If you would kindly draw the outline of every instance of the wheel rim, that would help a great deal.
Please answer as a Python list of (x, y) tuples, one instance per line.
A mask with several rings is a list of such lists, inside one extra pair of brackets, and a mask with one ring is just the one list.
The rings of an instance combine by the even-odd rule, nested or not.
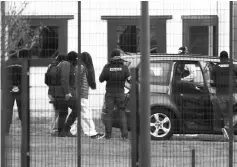
[(154, 113), (156, 114), (152, 114), (150, 118), (150, 134), (155, 137), (158, 138), (164, 137), (165, 136), (170, 132), (171, 128), (171, 122), (170, 118), (166, 115), (162, 113)]

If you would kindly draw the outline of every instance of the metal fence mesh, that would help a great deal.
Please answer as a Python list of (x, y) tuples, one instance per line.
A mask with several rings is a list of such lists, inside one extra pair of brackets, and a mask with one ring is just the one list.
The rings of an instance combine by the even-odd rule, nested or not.
[[(28, 56), (30, 56), (29, 70), (30, 138), (29, 167), (39, 167), (43, 166), (50, 167), (58, 166), (62, 167), (87, 166), (109, 166), (132, 166), (132, 155), (135, 154), (132, 147), (131, 130), (129, 134), (129, 140), (124, 141), (121, 137), (120, 128), (112, 128), (112, 139), (92, 139), (79, 128), (81, 135), (79, 147), (77, 137), (59, 137), (51, 136), (52, 128), (56, 118), (55, 111), (48, 97), (48, 87), (44, 82), (45, 73), (55, 51), (66, 54), (71, 51), (89, 52), (92, 57), (95, 71), (96, 90), (90, 89), (88, 101), (96, 131), (103, 134), (105, 130), (101, 115), (104, 105), (105, 83), (99, 83), (99, 77), (104, 66), (108, 61), (111, 51), (116, 47), (128, 61), (130, 67), (139, 67), (138, 59), (134, 61), (133, 57), (140, 54), (141, 50), (140, 42), (141, 30), (140, 22), (141, 8), (140, 2), (130, 1), (90, 1), (79, 2), (69, 1), (51, 1), (47, 2), (41, 1), (28, 2), (20, 14), (33, 29), (42, 28), (39, 34), (33, 34), (38, 40), (34, 46), (29, 49)], [(204, 94), (192, 95), (187, 103), (181, 102), (174, 113), (170, 108), (168, 111), (162, 112), (167, 106), (167, 102), (164, 96), (158, 96), (157, 92), (169, 93), (167, 87), (171, 85), (172, 78), (176, 64), (162, 64), (165, 59), (155, 60), (150, 64), (151, 80), (151, 102), (153, 107), (151, 111), (151, 134), (159, 136), (160, 132), (153, 129), (159, 121), (164, 121), (164, 127), (167, 119), (162, 113), (171, 114), (172, 129), (175, 133), (169, 140), (151, 140), (151, 166), (162, 167), (191, 166), (212, 167), (230, 166), (229, 161), (230, 156), (229, 149), (229, 142), (224, 138), (220, 126), (218, 131), (214, 133), (214, 112), (212, 108), (206, 109), (206, 103), (202, 101)], [(218, 1), (179, 1), (149, 1), (150, 29), (150, 53), (162, 55), (177, 54), (180, 46), (187, 46), (189, 53), (195, 56), (200, 56), (218, 57), (221, 51), (226, 50), (230, 55), (230, 33), (229, 29), (230, 23), (230, 3)], [(5, 165), (11, 167), (21, 167), (22, 125), (17, 112), (17, 107), (15, 102), (9, 135), (5, 135)], [(195, 85), (206, 85), (208, 80), (204, 75), (204, 65), (198, 62), (195, 67), (196, 72)], [(13, 4), (19, 6), (22, 2), (5, 2), (5, 21)], [(1, 69), (8, 56), (5, 52), (8, 48), (1, 44), (1, 49), (4, 54), (1, 58)], [(236, 143), (233, 142), (233, 166), (237, 166), (236, 155)], [(233, 20), (236, 20), (237, 3), (233, 2)], [(30, 38), (22, 38), (22, 42), (18, 41), (18, 45), (28, 47), (23, 43)], [(234, 35), (233, 44), (233, 52), (235, 54), (236, 38)], [(237, 27), (235, 21), (232, 28), (235, 34)], [(2, 120), (7, 119), (6, 113), (1, 115)], [(4, 93), (2, 84), (1, 88), (2, 98), (4, 98)], [(78, 38), (81, 39), (81, 45), (78, 49)], [(183, 58), (184, 63), (188, 63), (189, 58)], [(188, 91), (188, 87), (183, 86), (182, 91)], [(81, 27), (81, 34), (78, 34), (78, 27)], [(13, 34), (4, 37), (9, 40)], [(176, 116), (176, 112), (180, 112), (180, 117)], [(179, 105), (174, 100), (172, 105)], [(190, 99), (200, 97), (197, 101)], [(223, 122), (221, 115), (218, 121)], [(206, 61), (200, 57), (198, 61)], [(186, 121), (179, 125), (178, 121)], [(78, 3), (82, 5), (78, 10)], [(82, 18), (78, 24), (78, 17)], [(234, 60), (237, 55), (233, 54)], [(77, 158), (79, 153), (81, 159)], [(178, 59), (173, 62), (178, 63)], [(133, 120), (127, 122), (131, 124)], [(4, 77), (2, 73), (1, 79)]]

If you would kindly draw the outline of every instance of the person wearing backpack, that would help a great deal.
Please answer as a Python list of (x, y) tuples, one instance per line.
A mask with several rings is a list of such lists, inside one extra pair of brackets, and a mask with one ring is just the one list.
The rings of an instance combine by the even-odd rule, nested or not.
[[(75, 70), (77, 63), (77, 59), (78, 55), (76, 52), (72, 51), (68, 53), (66, 57), (66, 61), (62, 61), (59, 65), (59, 69), (61, 78), (61, 90), (59, 91), (63, 96), (60, 101), (60, 105), (61, 105), (65, 108), (62, 110), (60, 110), (58, 124), (61, 131), (59, 135), (61, 137), (74, 137), (74, 136), (70, 131), (71, 126), (75, 120), (76, 115), (76, 97), (75, 78)], [(70, 108), (71, 112), (67, 118), (68, 112), (68, 108)], [(68, 128), (67, 124), (68, 125), (70, 126)]]
[(110, 60), (104, 67), (99, 77), (99, 80), (101, 83), (106, 82), (105, 104), (105, 108), (103, 111), (103, 120), (105, 127), (105, 134), (104, 138), (107, 139), (111, 139), (113, 119), (113, 114), (115, 106), (118, 110), (118, 112), (120, 120), (121, 127), (120, 128), (121, 132), (121, 136), (124, 140), (128, 139), (128, 135), (127, 120), (125, 113), (125, 96), (124, 89), (126, 80), (128, 80), (130, 76), (130, 72), (129, 71), (128, 66), (125, 65), (123, 60), (122, 60), (120, 52), (118, 49), (114, 49), (111, 53), (110, 56)]
[(52, 103), (55, 113), (53, 125), (51, 130), (50, 133), (53, 136), (58, 136), (61, 130), (60, 130), (58, 126), (59, 115), (60, 107), (62, 111), (63, 110), (66, 108), (64, 106), (60, 106), (60, 102), (59, 104), (57, 100), (56, 93), (58, 91), (60, 91), (61, 84), (59, 71), (58, 66), (60, 62), (65, 61), (66, 57), (66, 55), (64, 54), (58, 54), (58, 52), (52, 57), (55, 57), (55, 60), (49, 65), (46, 73), (45, 74), (45, 84), (49, 87), (48, 92), (48, 96), (50, 100), (50, 103)]
[[(16, 51), (10, 51), (9, 54), (9, 58), (6, 62), (5, 66), (6, 78), (6, 92), (4, 96), (4, 102), (6, 105), (6, 130), (6, 134), (9, 134), (10, 128), (10, 126), (12, 122), (13, 110), (14, 102), (16, 101), (18, 111), (18, 115), (21, 122), (22, 119), (21, 114), (21, 89), (22, 63), (19, 59), (18, 57), (18, 53)], [(19, 53), (20, 55), (21, 53), (21, 52)]]
[[(48, 94), (51, 99), (50, 101), (55, 105), (53, 106), (57, 106), (58, 112), (58, 119), (56, 119), (57, 126), (55, 126), (58, 130), (54, 133), (50, 134), (53, 136), (61, 136), (62, 130), (64, 126), (64, 124), (68, 115), (68, 107), (73, 110), (77, 110), (76, 109), (75, 105), (71, 102), (73, 101), (73, 97), (75, 97), (75, 91), (72, 86), (74, 85), (75, 77), (74, 70), (77, 57), (72, 57), (67, 55), (67, 57), (65, 54), (65, 59), (61, 60), (56, 66), (54, 64), (54, 71), (51, 67), (51, 70), (47, 71), (45, 75), (45, 83), (50, 86)], [(50, 65), (49, 68), (50, 70)], [(53, 72), (48, 72), (51, 71)]]

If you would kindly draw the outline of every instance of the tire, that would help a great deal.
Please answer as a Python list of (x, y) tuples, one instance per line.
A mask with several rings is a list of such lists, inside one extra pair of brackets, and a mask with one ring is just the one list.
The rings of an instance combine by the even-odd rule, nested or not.
[(167, 110), (160, 108), (156, 108), (151, 111), (150, 120), (150, 128), (151, 140), (166, 140), (170, 139), (173, 135), (174, 131), (175, 122), (171, 112)]

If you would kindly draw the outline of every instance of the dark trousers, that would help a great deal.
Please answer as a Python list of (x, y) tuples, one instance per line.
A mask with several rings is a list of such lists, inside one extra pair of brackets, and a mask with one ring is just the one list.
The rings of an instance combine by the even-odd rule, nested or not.
[[(213, 101), (213, 106), (215, 111), (217, 111), (222, 114), (224, 119), (224, 123), (225, 127), (229, 127), (229, 95), (227, 94), (217, 94), (215, 99)], [(234, 127), (237, 123), (237, 115), (236, 111), (233, 111), (233, 125)], [(233, 99), (233, 104), (236, 104), (237, 102), (237, 94), (235, 93), (232, 95)]]
[(63, 128), (65, 122), (68, 114), (68, 107), (67, 102), (63, 99), (55, 99), (54, 103), (54, 107), (57, 111), (58, 109), (58, 121), (57, 123), (59, 124), (57, 126), (58, 128), (59, 133)]
[(105, 129), (105, 133), (110, 136), (111, 136), (112, 130), (112, 126), (113, 122), (112, 121), (114, 108), (116, 107), (118, 110), (118, 114), (120, 121), (121, 125), (121, 129), (122, 137), (127, 137), (128, 135), (127, 123), (126, 119), (125, 110), (125, 94), (123, 93), (106, 93), (105, 96), (105, 113), (104, 117)]
[(64, 131), (69, 132), (71, 128), (72, 124), (73, 124), (77, 117), (76, 103), (76, 99), (74, 98), (70, 98), (67, 102), (66, 100), (66, 104), (67, 108), (70, 108), (71, 110), (71, 112), (68, 117), (66, 121), (65, 123), (64, 121), (63, 129)]
[(7, 116), (6, 123), (6, 133), (9, 133), (11, 123), (12, 123), (13, 110), (14, 102), (16, 101), (18, 112), (19, 118), (21, 121), (21, 94), (19, 93), (15, 93), (7, 92), (5, 97), (4, 102), (6, 106), (6, 118)]

